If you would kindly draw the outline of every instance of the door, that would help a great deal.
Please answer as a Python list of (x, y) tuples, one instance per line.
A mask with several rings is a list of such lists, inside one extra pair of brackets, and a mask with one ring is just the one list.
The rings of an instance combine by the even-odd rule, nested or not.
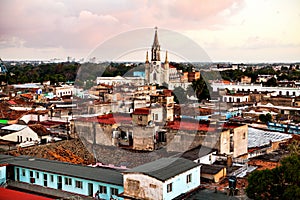
[(19, 181), (20, 179), (20, 169), (18, 168), (16, 168), (16, 181)]
[(16, 176), (15, 178), (15, 170), (13, 166), (7, 166), (7, 173), (6, 171), (7, 180), (13, 180), (13, 181), (18, 177)]
[(43, 174), (44, 182), (44, 186), (47, 187), (47, 178), (48, 178), (47, 174)]
[(93, 196), (93, 184), (92, 183), (88, 183), (88, 194), (89, 196)]
[(59, 176), (57, 178), (57, 189), (62, 189), (62, 178), (63, 177)]

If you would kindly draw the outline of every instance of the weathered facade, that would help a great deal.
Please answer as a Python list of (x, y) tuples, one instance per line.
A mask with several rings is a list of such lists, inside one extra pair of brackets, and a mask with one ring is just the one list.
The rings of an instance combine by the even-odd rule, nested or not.
[(163, 158), (137, 167), (123, 172), (124, 192), (122, 196), (126, 199), (132, 199), (163, 200), (173, 199), (178, 196), (193, 190), (200, 186), (200, 165), (188, 160), (180, 158)]

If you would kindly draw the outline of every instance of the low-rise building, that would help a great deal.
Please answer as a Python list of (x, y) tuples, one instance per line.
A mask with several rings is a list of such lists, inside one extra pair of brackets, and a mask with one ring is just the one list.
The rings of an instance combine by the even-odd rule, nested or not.
[[(32, 128), (30, 126), (17, 124), (11, 124), (13, 125), (6, 126), (1, 128), (0, 132), (0, 139), (8, 141), (20, 143), (29, 142), (34, 142), (39, 143), (43, 141), (43, 139), (46, 139), (50, 134), (50, 132), (46, 131), (42, 131), (42, 129), (40, 128), (36, 129), (36, 124), (35, 126), (34, 124)], [(35, 129), (38, 131), (36, 132), (32, 129)]]
[(6, 169), (6, 178), (12, 182), (8, 183), (16, 188), (22, 188), (31, 191), (37, 186), (41, 186), (39, 192), (42, 193), (46, 193), (53, 189), (57, 190), (56, 196), (62, 192), (66, 192), (70, 194), (76, 194), (93, 197), (98, 190), (99, 198), (106, 199), (114, 198), (119, 200), (124, 199), (117, 196), (123, 192), (123, 177), (120, 171), (99, 167), (90, 167), (55, 161), (50, 160), (26, 157), (15, 157), (3, 155), (0, 155), (0, 165), (5, 165)]
[(181, 158), (164, 158), (139, 166), (123, 172), (124, 188), (124, 193), (121, 195), (125, 198), (163, 200), (174, 199), (180, 195), (194, 190), (200, 186), (200, 164), (195, 163), (191, 161)]
[(203, 164), (201, 168), (201, 178), (202, 178), (213, 181), (214, 182), (219, 182), (221, 178), (226, 177), (227, 173), (226, 172), (226, 167), (221, 165), (217, 166), (218, 165), (211, 165)]

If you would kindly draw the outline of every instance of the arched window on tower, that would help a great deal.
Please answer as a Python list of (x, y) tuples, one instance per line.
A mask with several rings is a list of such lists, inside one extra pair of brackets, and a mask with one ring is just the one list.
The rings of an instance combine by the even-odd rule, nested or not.
[(157, 76), (155, 72), (154, 72), (153, 76), (153, 80), (156, 81), (157, 80)]

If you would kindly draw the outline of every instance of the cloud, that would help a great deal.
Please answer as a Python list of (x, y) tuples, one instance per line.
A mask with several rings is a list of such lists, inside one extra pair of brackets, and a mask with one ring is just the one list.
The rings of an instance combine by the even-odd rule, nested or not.
[(11, 36), (0, 36), (0, 48), (7, 47), (15, 47), (19, 48), (24, 46), (25, 41), (17, 37)]
[(207, 0), (170, 1), (128, 1), (124, 0), (114, 1), (101, 1), (91, 0), (74, 2), (69, 0), (62, 1), (50, 0), (30, 0), (26, 1), (14, 0), (3, 0), (1, 4), (0, 24), (1, 28), (0, 33), (3, 46), (10, 42), (3, 42), (4, 39), (11, 37), (20, 38), (25, 46), (30, 48), (41, 47), (47, 48), (61, 46), (65, 48), (89, 48), (103, 40), (109, 36), (126, 30), (138, 27), (152, 27), (156, 26), (167, 28), (175, 28), (177, 31), (185, 28), (196, 28), (206, 23), (212, 25), (219, 23), (225, 20), (217, 21), (221, 18), (216, 18), (216, 14), (222, 12), (227, 9), (231, 10), (233, 5), (237, 4), (240, 5), (240, 0), (213, 1)]
[[(288, 0), (288, 3), (277, 0), (171, 0), (152, 1), (147, 0), (76, 0), (0, 0), (0, 49), (4, 52), (6, 47), (8, 53), (13, 53), (13, 48), (22, 48), (24, 53), (29, 48), (33, 53), (35, 49), (49, 49), (55, 53), (55, 48), (59, 54), (79, 51), (88, 52), (107, 39), (122, 32), (140, 28), (147, 28), (157, 26), (164, 29), (169, 29), (183, 33), (194, 39), (200, 44), (212, 49), (228, 49), (232, 48), (247, 49), (255, 49), (262, 48), (276, 44), (287, 47), (293, 44), (298, 45), (299, 21), (298, 0)], [(16, 52), (15, 56), (22, 56)]]

